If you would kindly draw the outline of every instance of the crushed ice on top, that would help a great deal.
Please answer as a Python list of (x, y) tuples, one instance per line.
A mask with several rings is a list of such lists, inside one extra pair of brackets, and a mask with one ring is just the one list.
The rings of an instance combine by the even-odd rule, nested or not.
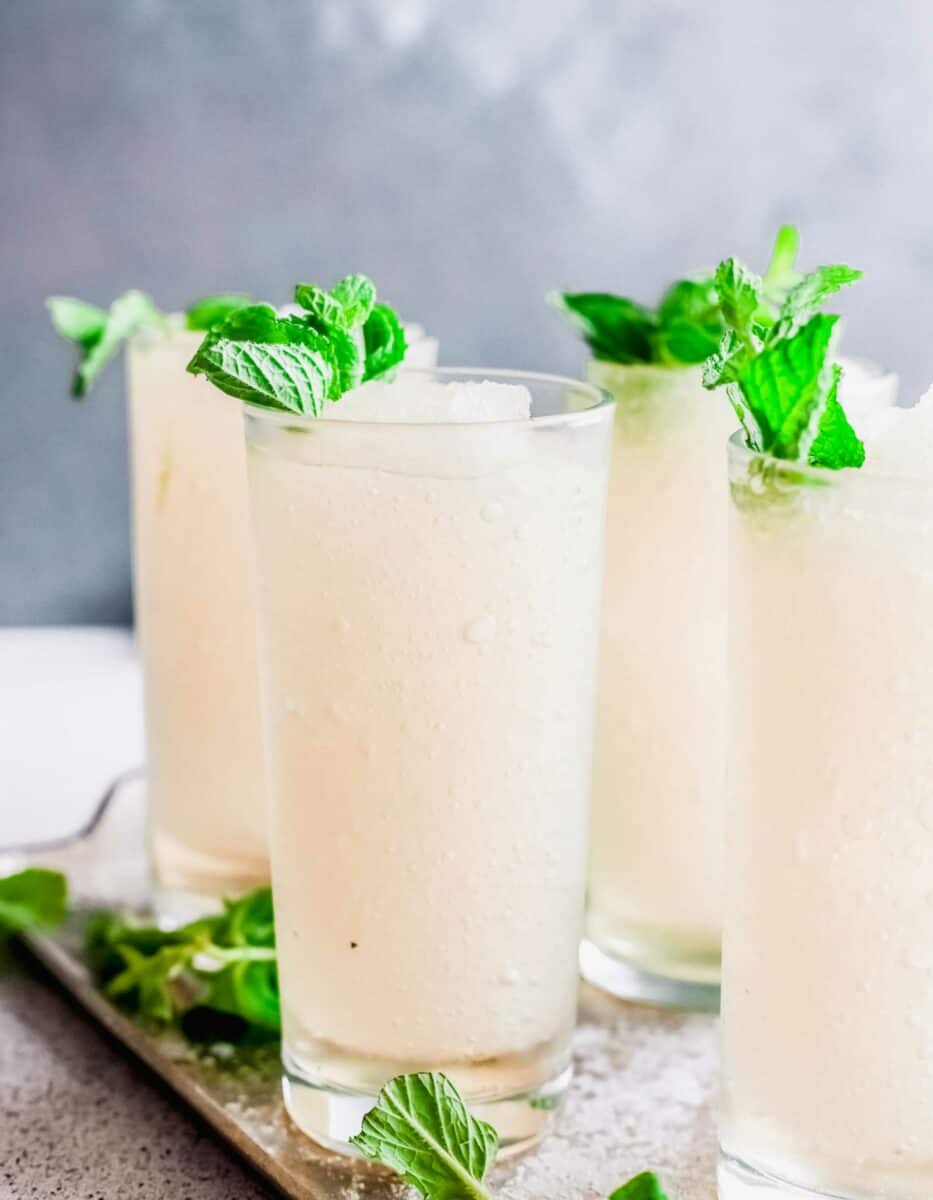
[(865, 417), (870, 418), (881, 409), (887, 409), (897, 404), (898, 376), (869, 360), (840, 356), (839, 362), (843, 369), (839, 399), (853, 423)]
[(418, 369), (429, 369), (437, 365), (439, 346), (438, 338), (427, 335), (423, 325), (412, 323), (403, 323), (407, 346), (403, 364), (405, 368)]
[(326, 410), (327, 418), (333, 420), (416, 423), (477, 423), (530, 420), (532, 402), (530, 392), (523, 386), (485, 381), (444, 381), (402, 373), (395, 382), (371, 381), (347, 394)]
[(933, 478), (933, 386), (911, 407), (884, 407), (860, 414), (850, 412), (854, 427), (865, 444), (866, 460), (862, 470), (873, 475), (928, 479)]

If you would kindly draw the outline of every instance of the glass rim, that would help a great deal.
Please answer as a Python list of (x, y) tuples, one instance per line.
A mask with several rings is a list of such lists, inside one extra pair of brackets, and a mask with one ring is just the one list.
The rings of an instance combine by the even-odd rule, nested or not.
[(833, 469), (776, 457), (766, 452), (755, 450), (746, 445), (744, 431), (740, 428), (729, 437), (727, 445), (729, 463), (759, 461), (781, 473), (804, 477), (815, 481), (824, 486), (854, 483), (858, 487), (885, 487), (898, 486), (906, 488), (933, 489), (933, 479), (915, 475), (873, 471), (862, 468), (850, 468)]
[(242, 401), (244, 412), (252, 419), (281, 427), (340, 427), (359, 430), (366, 429), (491, 429), (577, 425), (585, 425), (602, 418), (602, 413), (615, 407), (615, 399), (607, 390), (586, 380), (559, 375), (515, 369), (460, 367), (455, 366), (408, 368), (403, 367), (398, 375), (438, 378), (442, 382), (466, 381), (542, 385), (570, 388), (591, 398), (591, 402), (581, 409), (519, 419), (455, 421), (360, 420), (296, 413)]

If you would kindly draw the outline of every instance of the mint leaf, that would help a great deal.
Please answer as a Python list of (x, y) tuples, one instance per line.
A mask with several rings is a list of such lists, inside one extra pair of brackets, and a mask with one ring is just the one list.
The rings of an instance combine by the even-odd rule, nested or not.
[(626, 1183), (611, 1193), (609, 1200), (667, 1200), (666, 1194), (662, 1190), (657, 1175), (652, 1172), (643, 1172), (631, 1179)]
[(338, 365), (329, 339), (298, 317), (279, 318), (270, 305), (252, 305), (232, 313), (221, 325), (209, 332), (186, 368), (191, 373), (204, 375), (217, 387), (228, 394), (256, 405), (302, 414), (319, 415), (327, 398), (333, 396)]
[(278, 1034), (281, 1026), (271, 889), (263, 886), (234, 901), (226, 901), (222, 914), (208, 916), (169, 932), (154, 926), (136, 925), (108, 912), (93, 915), (85, 931), (85, 958), (103, 989), (133, 1015), (165, 1023), (177, 1023), (190, 1036), (196, 1035), (198, 1040), (259, 1041)]
[(680, 280), (671, 285), (660, 301), (657, 312), (659, 322), (663, 325), (678, 322), (686, 322), (700, 327), (707, 326), (715, 326), (717, 342), (721, 328), (719, 314), (718, 296), (712, 279)]
[(758, 330), (755, 318), (761, 302), (762, 292), (762, 280), (734, 258), (728, 258), (718, 266), (715, 276), (715, 284), (724, 323), (730, 329), (741, 346), (753, 348)]
[(376, 1106), (364, 1117), (360, 1133), (349, 1140), (366, 1155), (394, 1169), (427, 1200), (489, 1200), (489, 1193), (482, 1186), (482, 1179), (494, 1159), (498, 1145), (498, 1135), (490, 1125), (471, 1116), (461, 1096), (447, 1077), (437, 1072), (397, 1076), (380, 1091)]
[(165, 319), (147, 295), (134, 289), (115, 300), (106, 313), (82, 302), (64, 297), (51, 297), (48, 303), (51, 318), (57, 331), (78, 346), (81, 357), (73, 379), (71, 390), (74, 397), (84, 397), (101, 372), (122, 347), (124, 342), (146, 326), (159, 324)]
[(403, 327), (393, 310), (384, 304), (375, 304), (372, 309), (363, 326), (363, 336), (365, 351), (365, 360), (362, 378), (367, 381), (384, 375), (404, 359), (407, 345)]
[(799, 237), (797, 229), (792, 226), (783, 226), (779, 230), (775, 240), (770, 262), (763, 278), (763, 290), (766, 301), (772, 306), (779, 307), (785, 295), (801, 277), (795, 266), (799, 245)]
[(61, 336), (77, 343), (82, 350), (86, 352), (100, 339), (107, 321), (107, 315), (105, 311), (97, 307), (74, 298), (61, 296), (52, 296), (45, 301), (54, 327)]
[(862, 466), (865, 460), (865, 448), (852, 427), (837, 397), (839, 382), (843, 373), (840, 364), (833, 364), (833, 378), (827, 403), (819, 422), (817, 434), (808, 452), (808, 461), (811, 466), (836, 470), (849, 467), (857, 468)]
[(716, 351), (721, 339), (722, 328), (717, 295), (712, 279), (698, 280), (682, 280), (673, 284), (663, 296), (658, 308), (658, 325), (653, 341), (655, 360), (672, 364), (700, 364)]
[(341, 279), (332, 289), (331, 294), (343, 307), (348, 325), (353, 328), (364, 324), (369, 317), (374, 307), (376, 299), (376, 289), (371, 280), (363, 274), (353, 274)]
[(192, 331), (206, 331), (221, 323), (229, 314), (254, 303), (249, 296), (234, 294), (219, 294), (205, 297), (189, 306), (185, 313), (185, 327)]
[(840, 290), (862, 278), (862, 272), (844, 265), (822, 266), (799, 279), (786, 295), (781, 307), (775, 336), (788, 336), (805, 323), (819, 310), (828, 298)]
[(834, 379), (830, 354), (837, 317), (825, 314), (815, 316), (793, 336), (772, 342), (748, 361), (737, 377), (735, 385), (741, 394), (743, 424), (752, 434), (752, 448), (779, 458), (796, 460), (805, 456), (813, 437), (819, 418), (829, 399)]
[(315, 324), (322, 332), (331, 327), (345, 329), (349, 327), (348, 315), (341, 301), (325, 290), (312, 284), (298, 284), (295, 290), (295, 301), (311, 315)]
[(623, 364), (653, 361), (654, 354), (652, 339), (657, 326), (657, 318), (650, 310), (633, 301), (608, 293), (567, 293), (551, 292), (548, 298), (551, 304), (565, 315), (569, 321), (580, 333), (596, 358)]
[(359, 331), (331, 329), (329, 339), (336, 366), (336, 371), (330, 397), (335, 400), (363, 382), (365, 366), (363, 340)]
[(831, 469), (861, 466), (866, 452), (838, 401), (839, 366), (832, 361), (838, 317), (818, 312), (829, 296), (860, 278), (862, 273), (843, 265), (825, 266), (803, 276), (795, 268), (798, 236), (794, 227), (784, 227), (778, 234), (770, 265), (763, 281), (732, 257), (724, 261), (716, 272), (716, 285), (726, 330), (719, 348), (703, 364), (703, 383), (708, 389), (723, 385), (744, 429), (748, 447), (784, 460), (803, 461)]
[(34, 928), (50, 927), (59, 923), (65, 915), (67, 898), (67, 886), (65, 877), (61, 873), (43, 868), (30, 868), (0, 879), (0, 932), (15, 933)]
[(165, 945), (150, 955), (145, 955), (129, 944), (116, 947), (122, 962), (122, 970), (109, 981), (106, 988), (107, 994), (113, 998), (132, 996), (135, 1010), (140, 1017), (168, 1023), (175, 1015), (176, 995), (173, 985), (185, 967), (190, 965), (197, 949), (194, 945)]

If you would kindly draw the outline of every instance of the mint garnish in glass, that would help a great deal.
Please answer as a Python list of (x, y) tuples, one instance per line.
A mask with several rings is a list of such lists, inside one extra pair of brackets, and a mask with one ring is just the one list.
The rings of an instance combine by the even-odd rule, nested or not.
[[(74, 375), (71, 390), (74, 398), (82, 398), (87, 394), (104, 369), (130, 338), (145, 328), (169, 329), (173, 318), (160, 310), (146, 294), (137, 290), (130, 290), (115, 300), (107, 311), (72, 297), (58, 296), (49, 297), (46, 302), (53, 326), (62, 337), (74, 343), (79, 353), (79, 362)], [(234, 295), (207, 296), (190, 306), (183, 316), (184, 328), (194, 331), (205, 331), (224, 319), (232, 312), (251, 303), (249, 297)]]
[(209, 331), (187, 368), (190, 373), (203, 375), (223, 392), (258, 406), (318, 417), (327, 401), (334, 401), (363, 382), (385, 375), (403, 361), (407, 343), (401, 323), (392, 308), (376, 302), (376, 288), (366, 276), (351, 275), (338, 282), (329, 292), (313, 284), (298, 284), (294, 297), (301, 313), (281, 315), (268, 304), (254, 304), (238, 309)]
[(860, 272), (844, 265), (823, 266), (803, 276), (795, 270), (796, 232), (788, 228), (779, 233), (769, 270), (761, 278), (733, 257), (721, 262), (714, 277), (724, 329), (720, 347), (704, 364), (704, 384), (708, 389), (723, 385), (740, 420), (750, 449), (776, 458), (831, 469), (862, 466), (865, 452), (837, 397), (842, 368), (835, 359), (837, 316), (819, 311), (827, 299), (862, 276)]
[(580, 332), (596, 359), (625, 365), (650, 364), (674, 367), (701, 364), (718, 348), (723, 329), (713, 278), (678, 280), (667, 290), (656, 308), (647, 307), (633, 300), (608, 293), (549, 293), (548, 300)]

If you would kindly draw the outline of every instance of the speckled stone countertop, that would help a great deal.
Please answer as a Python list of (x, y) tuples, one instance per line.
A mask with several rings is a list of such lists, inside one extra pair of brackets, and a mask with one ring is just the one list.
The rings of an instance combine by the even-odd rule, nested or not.
[(205, 1200), (264, 1200), (274, 1195), (141, 1067), (94, 1025), (53, 983), (18, 954), (0, 953), (0, 1198), (14, 1200)]
[[(59, 988), (17, 951), (0, 959), (0, 1197), (14, 1199), (64, 1197), (75, 1200), (247, 1200), (277, 1195), (222, 1145), (200, 1121), (77, 1008)], [(597, 1200), (638, 1170), (658, 1170), (673, 1200), (714, 1200), (716, 1055), (715, 1023), (711, 1018), (619, 1004), (584, 987), (581, 1025), (576, 1044), (577, 1075), (554, 1131), (536, 1151), (497, 1167), (491, 1182), (498, 1200), (536, 1200), (542, 1198)]]

